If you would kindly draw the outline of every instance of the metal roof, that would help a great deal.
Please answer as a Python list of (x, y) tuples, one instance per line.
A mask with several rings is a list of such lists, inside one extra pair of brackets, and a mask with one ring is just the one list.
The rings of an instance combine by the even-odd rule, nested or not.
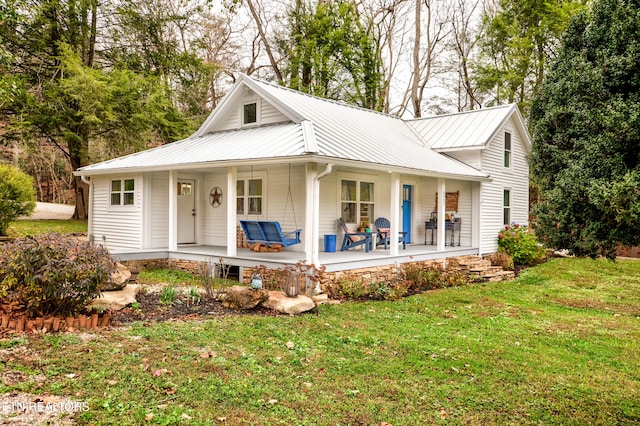
[[(196, 133), (187, 139), (142, 152), (81, 168), (78, 174), (87, 175), (94, 173), (140, 168), (147, 170), (225, 161), (262, 160), (305, 155), (368, 164), (435, 175), (486, 180), (486, 174), (461, 162), (438, 153), (428, 147), (415, 130), (402, 119), (333, 101), (319, 98), (273, 84), (261, 81), (242, 75), (228, 96), (240, 93), (238, 86), (244, 84), (295, 122), (253, 128), (219, 132), (215, 131), (215, 116), (223, 111), (214, 111)], [(235, 103), (227, 98), (217, 108), (236, 108)]]
[(122, 169), (128, 170), (138, 168), (164, 168), (176, 166), (184, 166), (222, 161), (247, 160), (295, 156), (305, 154), (305, 148), (302, 125), (292, 123), (208, 134), (201, 137), (192, 137), (147, 150), (84, 167), (80, 170), (88, 172)]
[(416, 119), (407, 121), (434, 150), (444, 150), (454, 148), (483, 148), (491, 140), (495, 133), (517, 108), (515, 104), (459, 113)]

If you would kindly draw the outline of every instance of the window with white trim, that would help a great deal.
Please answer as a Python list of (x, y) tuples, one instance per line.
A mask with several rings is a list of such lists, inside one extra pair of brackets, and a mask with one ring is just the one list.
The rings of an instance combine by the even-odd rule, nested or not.
[(375, 205), (374, 198), (374, 183), (372, 182), (348, 179), (343, 179), (341, 182), (341, 215), (345, 223), (351, 224), (371, 226), (374, 220), (374, 209)]
[(257, 124), (257, 102), (253, 102), (251, 103), (247, 103), (243, 105), (243, 125)]
[(510, 189), (504, 189), (503, 200), (503, 224), (508, 225), (511, 223), (511, 193)]
[(261, 215), (263, 211), (263, 182), (262, 178), (248, 178), (246, 179), (238, 179), (236, 191), (237, 191), (237, 215)]
[(134, 205), (135, 197), (135, 179), (121, 179), (119, 180), (111, 180), (110, 197), (110, 205), (115, 206), (119, 206)]
[(511, 133), (507, 132), (505, 132), (504, 137), (504, 167), (506, 168), (510, 168), (511, 166)]

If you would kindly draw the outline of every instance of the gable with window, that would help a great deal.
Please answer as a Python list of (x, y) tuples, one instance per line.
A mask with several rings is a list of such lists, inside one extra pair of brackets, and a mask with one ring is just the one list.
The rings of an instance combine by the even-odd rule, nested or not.
[(129, 206), (135, 204), (135, 179), (119, 179), (117, 180), (112, 180), (110, 187), (110, 206)]
[(510, 168), (511, 166), (511, 159), (512, 161), (511, 155), (512, 151), (511, 150), (511, 133), (509, 132), (505, 132), (504, 137), (504, 167), (506, 168)]
[(258, 109), (257, 102), (251, 102), (243, 104), (242, 115), (242, 120), (243, 126), (252, 125), (257, 124), (258, 120)]

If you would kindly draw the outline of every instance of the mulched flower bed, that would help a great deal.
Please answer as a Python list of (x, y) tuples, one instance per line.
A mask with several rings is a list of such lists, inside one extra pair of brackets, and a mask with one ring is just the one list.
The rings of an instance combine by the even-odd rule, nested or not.
[(219, 301), (204, 298), (198, 303), (190, 303), (187, 296), (181, 295), (171, 304), (165, 304), (160, 301), (160, 294), (157, 292), (142, 292), (136, 295), (137, 304), (134, 306), (128, 306), (119, 311), (112, 312), (112, 323), (115, 325), (137, 321), (145, 321), (156, 322), (172, 320), (182, 320), (212, 318), (222, 318), (231, 316), (246, 315), (271, 316), (277, 316), (281, 314), (273, 310), (259, 307), (251, 310), (236, 310), (223, 307)]

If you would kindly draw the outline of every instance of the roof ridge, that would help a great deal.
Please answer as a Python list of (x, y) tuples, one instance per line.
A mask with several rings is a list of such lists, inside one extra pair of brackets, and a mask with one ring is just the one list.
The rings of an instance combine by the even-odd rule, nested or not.
[(394, 115), (348, 103), (344, 101), (329, 98), (325, 98), (281, 85), (270, 81), (262, 80), (246, 74), (241, 75), (257, 84), (267, 85), (280, 90), (287, 91), (294, 94), (303, 96), (320, 101), (322, 101), (340, 106), (351, 108), (365, 112), (377, 114), (389, 118), (404, 121), (401, 117)]
[(499, 109), (509, 109), (516, 105), (515, 103), (509, 103), (511, 104), (500, 105), (492, 107), (466, 111), (454, 112), (445, 114), (428, 116), (429, 117), (412, 118), (404, 120), (407, 122), (412, 122), (430, 119), (434, 119), (452, 116), (457, 116), (470, 114), (477, 113), (486, 112)]

